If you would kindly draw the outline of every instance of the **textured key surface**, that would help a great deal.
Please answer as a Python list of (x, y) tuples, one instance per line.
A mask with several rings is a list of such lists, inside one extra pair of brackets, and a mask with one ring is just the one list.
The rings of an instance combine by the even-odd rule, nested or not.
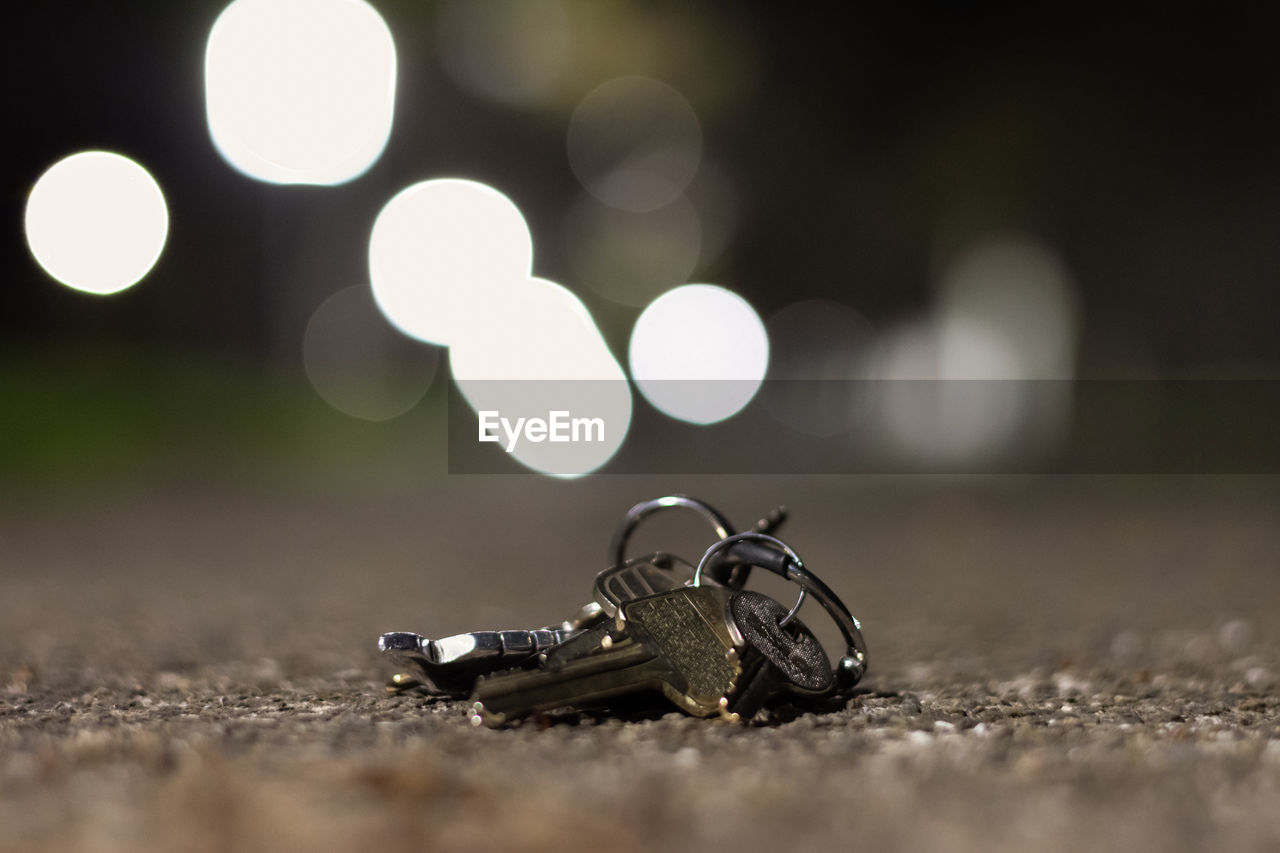
[(683, 710), (696, 716), (709, 716), (723, 711), (742, 671), (728, 621), (727, 603), (733, 592), (717, 587), (687, 587), (626, 603), (612, 634), (594, 629), (587, 635), (598, 647), (584, 646), (554, 667), (498, 673), (477, 681), (473, 695), (473, 722), (497, 727), (536, 712), (568, 707), (579, 707), (630, 694), (656, 689)]
[(767, 596), (751, 591), (744, 591), (734, 597), (729, 606), (732, 617), (745, 640), (779, 669), (786, 680), (805, 690), (817, 692), (828, 690), (834, 683), (832, 665), (820, 642), (798, 619), (793, 619), (784, 630), (778, 624), (788, 611), (787, 607)]
[(656, 596), (627, 603), (622, 608), (630, 632), (649, 636), (670, 663), (687, 681), (687, 693), (692, 697), (713, 701), (732, 689), (739, 670), (726, 654), (734, 647), (725, 618), (725, 597), (720, 591), (701, 587), (678, 590), (671, 594)]

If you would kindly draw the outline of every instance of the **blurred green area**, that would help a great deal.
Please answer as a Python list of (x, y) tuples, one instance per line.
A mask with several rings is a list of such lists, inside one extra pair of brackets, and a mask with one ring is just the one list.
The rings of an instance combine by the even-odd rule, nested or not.
[(324, 404), (300, 373), (266, 370), (259, 364), (172, 351), (115, 345), (78, 348), (59, 346), (11, 348), (0, 351), (0, 489), (41, 490), (118, 480), (198, 480), (305, 486), (319, 482), (351, 484), (374, 480), (384, 485), (440, 472), (444, 469), (446, 396), (441, 377), (411, 412), (377, 424), (347, 416)]

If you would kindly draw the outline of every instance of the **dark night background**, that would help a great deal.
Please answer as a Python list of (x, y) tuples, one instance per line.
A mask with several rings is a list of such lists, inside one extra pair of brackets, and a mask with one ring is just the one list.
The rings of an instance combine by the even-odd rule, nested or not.
[[(396, 38), (399, 65), (396, 116), (387, 150), (367, 173), (342, 187), (322, 188), (261, 185), (228, 167), (209, 142), (202, 90), (202, 48), (222, 3), (31, 4), (9, 12), (5, 303), (0, 330), (10, 381), (11, 464), (25, 466), (14, 446), (55, 458), (71, 446), (45, 443), (34, 407), (94, 409), (80, 396), (48, 387), (36, 405), (18, 389), (96, 372), (95, 387), (158, 385), (157, 365), (194, 364), (222, 378), (224, 395), (272, 376), (264, 395), (308, 395), (298, 353), (307, 316), (329, 292), (367, 280), (365, 243), (376, 211), (400, 188), (429, 177), (466, 176), (500, 187), (524, 210), (535, 239), (534, 273), (563, 282), (582, 296), (620, 359), (638, 310), (613, 304), (582, 287), (566, 258), (561, 222), (580, 190), (566, 160), (563, 131), (574, 103), (600, 82), (620, 74), (645, 74), (667, 81), (690, 99), (703, 122), (704, 154), (734, 186), (734, 229), (725, 251), (699, 265), (691, 280), (718, 282), (743, 294), (764, 317), (798, 298), (842, 300), (882, 329), (927, 306), (940, 268), (960, 247), (985, 234), (1016, 229), (1057, 250), (1077, 282), (1083, 318), (1077, 350), (1078, 377), (1271, 378), (1279, 366), (1280, 270), (1280, 68), (1272, 16), (1247, 5), (1046, 10), (1006, 4), (929, 7), (861, 3), (791, 10), (774, 4), (601, 3), (573, 6), (575, 56), (554, 100), (536, 109), (511, 109), (460, 91), (437, 61), (436, 3), (376, 2)], [(93, 148), (120, 151), (149, 167), (166, 194), (172, 222), (161, 261), (137, 287), (105, 299), (80, 294), (49, 280), (27, 253), (21, 226), (26, 193), (43, 170), (66, 154)]]

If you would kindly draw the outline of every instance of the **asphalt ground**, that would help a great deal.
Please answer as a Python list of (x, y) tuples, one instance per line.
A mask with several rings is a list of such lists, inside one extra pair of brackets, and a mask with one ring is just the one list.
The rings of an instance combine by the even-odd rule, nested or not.
[[(981, 850), (1280, 850), (1280, 480), (1273, 478), (599, 477), (567, 484), (530, 477), (434, 477), (419, 485), (315, 488), (140, 482), (37, 494), (0, 492), (0, 849), (47, 851), (738, 849)], [(792, 510), (783, 535), (864, 622), (871, 669), (857, 692), (816, 713), (783, 704), (745, 726), (695, 719), (670, 711), (548, 715), (504, 731), (472, 727), (463, 702), (388, 693), (375, 639), (389, 629), (441, 635), (474, 628), (529, 627), (566, 618), (586, 599), (618, 517), (632, 503), (674, 490), (706, 498), (743, 526), (779, 502)], [(695, 551), (707, 542), (696, 518), (670, 518), (647, 527), (635, 547)], [(801, 614), (833, 647), (835, 635), (812, 604)]]

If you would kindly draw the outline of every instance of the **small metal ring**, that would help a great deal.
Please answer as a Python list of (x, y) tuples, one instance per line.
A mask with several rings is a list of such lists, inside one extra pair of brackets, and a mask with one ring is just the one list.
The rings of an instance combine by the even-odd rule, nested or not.
[[(699, 587), (703, 569), (714, 555), (740, 541), (750, 540), (766, 542), (782, 549), (800, 571), (804, 569), (803, 562), (795, 551), (783, 541), (770, 535), (754, 531), (749, 531), (728, 536), (713, 544), (704, 554), (695, 571), (691, 585)], [(807, 591), (802, 585), (796, 601), (791, 610), (779, 621), (779, 627), (785, 627), (796, 615), (806, 598)], [(783, 574), (783, 578), (790, 579), (787, 575)]]
[(782, 627), (793, 617), (805, 599), (806, 593), (810, 591), (835, 622), (846, 642), (846, 651), (837, 663), (835, 674), (837, 690), (851, 689), (861, 678), (867, 669), (867, 651), (860, 624), (836, 594), (819, 578), (807, 569), (792, 549), (776, 538), (757, 532), (747, 532), (728, 537), (714, 544), (707, 550), (695, 571), (692, 584), (698, 587), (704, 568), (712, 556), (739, 541), (754, 539), (768, 542), (782, 549), (792, 561), (780, 569), (764, 566), (800, 586), (801, 592), (796, 604), (780, 623)]
[(669, 495), (637, 504), (627, 511), (622, 522), (615, 534), (610, 548), (614, 559), (613, 565), (621, 565), (626, 559), (626, 547), (630, 537), (641, 520), (652, 514), (665, 509), (678, 507), (693, 510), (705, 518), (711, 525), (717, 536), (722, 540), (732, 535), (734, 531), (730, 523), (719, 511), (702, 501), (682, 495)]

